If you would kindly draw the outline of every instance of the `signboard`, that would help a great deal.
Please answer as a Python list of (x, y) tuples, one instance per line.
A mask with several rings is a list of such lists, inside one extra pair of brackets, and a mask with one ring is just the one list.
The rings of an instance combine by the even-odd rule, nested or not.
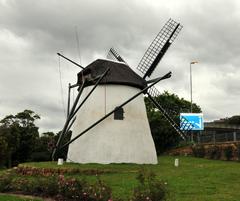
[(202, 113), (180, 113), (180, 129), (183, 130), (204, 130), (203, 115)]

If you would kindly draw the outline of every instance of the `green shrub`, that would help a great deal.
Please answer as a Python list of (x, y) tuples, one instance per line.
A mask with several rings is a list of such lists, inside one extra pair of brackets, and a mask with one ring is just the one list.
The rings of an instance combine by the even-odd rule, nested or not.
[(9, 170), (0, 175), (0, 192), (6, 192), (10, 190), (11, 189), (11, 185), (14, 175), (13, 171)]
[(192, 148), (193, 155), (196, 157), (201, 157), (202, 159), (205, 155), (205, 149), (203, 145), (193, 145)]
[(220, 159), (221, 157), (221, 148), (218, 146), (212, 146), (208, 148), (208, 158), (213, 159)]
[(91, 185), (87, 184), (84, 180), (79, 180), (71, 178), (65, 178), (64, 175), (60, 175), (58, 184), (59, 186), (59, 197), (62, 197), (68, 200), (74, 200), (95, 201), (105, 201), (110, 200), (111, 196), (111, 189), (98, 177), (97, 176), (97, 181), (95, 184)]
[(58, 182), (57, 177), (53, 176), (47, 177), (49, 178), (44, 177), (24, 178), (17, 178), (13, 179), (10, 185), (11, 187), (11, 191), (19, 191), (25, 194), (37, 195), (44, 196), (54, 196), (58, 194)]
[(137, 178), (138, 182), (139, 180), (139, 185), (134, 189), (133, 196), (131, 200), (134, 201), (165, 201), (167, 198), (167, 192), (165, 184), (163, 182), (156, 179), (156, 175), (152, 172), (141, 169), (143, 170), (140, 170), (138, 175)]
[(86, 185), (85, 182), (82, 182), (73, 178), (65, 178), (64, 175), (60, 175), (58, 181), (58, 188), (60, 196), (61, 196), (68, 199), (77, 199), (81, 197), (82, 197), (83, 191), (83, 186)]
[(233, 156), (233, 151), (234, 151), (232, 146), (228, 146), (224, 148), (224, 153), (227, 160), (231, 160), (231, 159)]
[(46, 178), (44, 177), (37, 177), (29, 183), (30, 185), (29, 187), (32, 192), (31, 194), (36, 195), (50, 196), (54, 196), (58, 194), (58, 179), (57, 177), (53, 175)]
[(237, 153), (238, 161), (240, 161), (240, 144), (237, 144)]
[(97, 181), (92, 185), (86, 186), (86, 188), (84, 188), (84, 199), (82, 200), (93, 201), (106, 201), (111, 200), (111, 188), (106, 185), (99, 177), (98, 175), (97, 177)]
[(51, 154), (49, 152), (45, 151), (46, 152), (33, 152), (31, 156), (31, 161), (50, 161), (51, 159)]

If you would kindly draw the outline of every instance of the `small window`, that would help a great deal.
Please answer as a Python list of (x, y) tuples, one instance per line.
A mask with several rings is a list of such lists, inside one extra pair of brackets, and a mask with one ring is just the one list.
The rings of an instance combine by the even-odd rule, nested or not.
[(114, 120), (123, 120), (124, 118), (124, 111), (122, 107), (119, 108), (119, 107), (114, 108), (116, 109), (114, 113)]

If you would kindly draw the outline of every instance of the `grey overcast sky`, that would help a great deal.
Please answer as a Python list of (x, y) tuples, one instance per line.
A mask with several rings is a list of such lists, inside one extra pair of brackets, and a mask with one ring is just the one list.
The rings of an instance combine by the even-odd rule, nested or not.
[[(99, 58), (105, 58), (109, 48), (114, 46), (133, 68), (137, 66), (147, 47), (168, 19), (172, 18), (182, 24), (183, 28), (179, 35), (170, 48), (154, 73), (153, 77), (162, 75), (171, 70), (173, 74), (172, 78), (159, 84), (157, 88), (162, 92), (166, 90), (186, 99), (190, 100), (189, 79), (189, 65), (192, 60), (200, 63), (192, 65), (193, 71), (193, 100), (202, 107), (204, 116), (207, 121), (239, 114), (240, 108), (240, 86), (239, 82), (240, 74), (240, 1), (236, 0), (177, 0), (86, 0), (58, 0), (40, 0), (36, 1), (30, 0), (0, 0), (0, 119), (9, 114), (15, 114), (26, 109), (31, 109), (40, 115), (42, 119), (37, 122), (41, 132), (50, 131), (57, 131), (61, 129), (65, 117), (61, 95), (60, 79), (58, 58), (55, 52), (60, 52), (80, 63), (84, 66)], [(65, 106), (67, 95), (67, 86), (69, 82), (76, 83), (76, 75), (79, 69), (65, 61), (61, 60), (60, 65)], [(76, 33), (78, 32), (80, 55), (78, 49)]]

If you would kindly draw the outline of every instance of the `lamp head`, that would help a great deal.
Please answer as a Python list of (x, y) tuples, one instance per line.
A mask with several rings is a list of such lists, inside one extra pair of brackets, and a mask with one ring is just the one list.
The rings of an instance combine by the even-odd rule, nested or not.
[(198, 61), (193, 61), (189, 64), (194, 64), (198, 63)]

